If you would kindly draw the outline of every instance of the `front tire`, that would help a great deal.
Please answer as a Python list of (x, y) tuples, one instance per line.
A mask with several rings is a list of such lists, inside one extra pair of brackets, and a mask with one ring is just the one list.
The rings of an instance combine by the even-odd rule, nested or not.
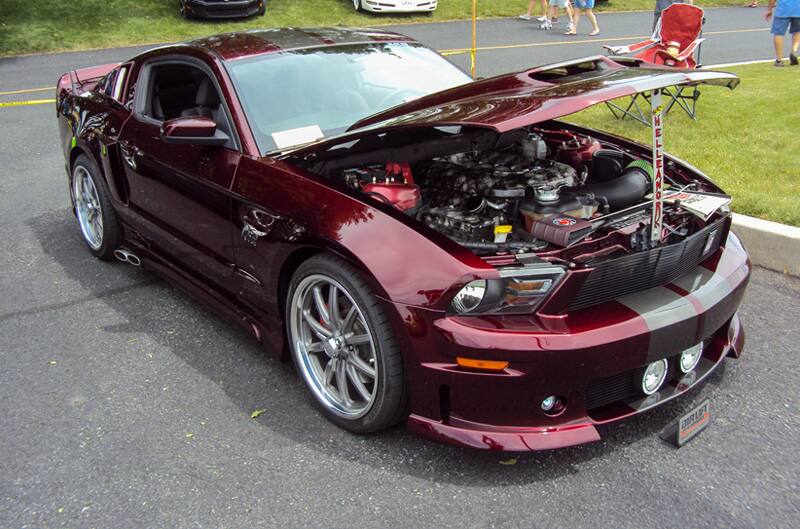
[(286, 312), (287, 332), (296, 367), (318, 406), (327, 418), (344, 429), (357, 433), (374, 433), (397, 423), (405, 415), (405, 385), (401, 354), (387, 317), (359, 271), (340, 258), (328, 255), (318, 255), (299, 266), (290, 283)]
[(114, 258), (113, 252), (119, 245), (122, 233), (116, 213), (113, 208), (105, 182), (95, 165), (86, 155), (80, 154), (73, 164), (70, 182), (73, 208), (84, 241), (91, 252), (97, 257), (104, 260), (110, 260)]
[(354, 7), (356, 11), (361, 11), (362, 9), (362, 4), (361, 0), (353, 0)]

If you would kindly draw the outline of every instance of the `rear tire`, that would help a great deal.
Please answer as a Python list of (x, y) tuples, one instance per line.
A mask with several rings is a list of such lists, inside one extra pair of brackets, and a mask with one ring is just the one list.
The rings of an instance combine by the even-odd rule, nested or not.
[(259, 16), (265, 16), (266, 12), (266, 0), (264, 0), (264, 2), (261, 7), (258, 11), (256, 15)]
[(111, 202), (105, 180), (97, 167), (87, 155), (81, 154), (76, 159), (72, 167), (72, 172), (70, 180), (71, 198), (74, 212), (84, 241), (92, 254), (101, 259), (106, 260), (114, 260), (114, 250), (118, 248), (121, 241), (122, 233), (118, 218)]
[(376, 432), (392, 426), (404, 418), (406, 411), (406, 391), (401, 353), (388, 319), (381, 306), (372, 293), (362, 273), (341, 258), (323, 254), (309, 259), (298, 268), (290, 283), (286, 309), (287, 335), (296, 367), (319, 409), (333, 423), (351, 432), (363, 434)]

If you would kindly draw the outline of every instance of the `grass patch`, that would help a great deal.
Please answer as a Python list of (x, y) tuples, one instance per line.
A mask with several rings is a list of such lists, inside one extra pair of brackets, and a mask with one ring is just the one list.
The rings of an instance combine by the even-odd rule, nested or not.
[[(268, 0), (266, 16), (234, 21), (186, 21), (179, 18), (176, 0), (3, 0), (0, 10), (0, 56), (49, 51), (71, 50), (178, 41), (194, 37), (224, 32), (266, 27), (352, 25), (357, 26), (462, 19), (471, 17), (471, 0), (441, 0), (438, 9), (432, 14), (393, 16), (355, 13), (351, 0)], [(505, 1), (479, 0), (479, 16), (483, 18), (516, 16), (523, 12), (528, 4), (526, 0)], [(654, 0), (611, 0), (600, 4), (596, 11), (653, 10)], [(742, 0), (709, 0), (704, 6), (740, 5)]]
[[(728, 68), (741, 77), (741, 85), (733, 91), (717, 87), (701, 88), (698, 122), (694, 122), (684, 113), (676, 108), (667, 117), (665, 128), (665, 150), (687, 161), (707, 174), (733, 197), (732, 209), (739, 213), (783, 223), (800, 226), (800, 130), (800, 107), (796, 104), (800, 79), (800, 68), (777, 69), (769, 63)], [(615, 120), (603, 104), (568, 117), (567, 121), (627, 137), (650, 145), (650, 129), (634, 122)]]

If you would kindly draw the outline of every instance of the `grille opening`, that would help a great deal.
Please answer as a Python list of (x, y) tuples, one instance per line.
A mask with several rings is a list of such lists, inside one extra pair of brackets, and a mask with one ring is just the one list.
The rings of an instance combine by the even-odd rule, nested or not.
[(728, 233), (725, 227), (727, 216), (707, 226), (677, 243), (600, 262), (595, 265), (569, 305), (568, 311), (581, 309), (600, 304), (632, 293), (667, 284), (686, 274), (717, 252)]

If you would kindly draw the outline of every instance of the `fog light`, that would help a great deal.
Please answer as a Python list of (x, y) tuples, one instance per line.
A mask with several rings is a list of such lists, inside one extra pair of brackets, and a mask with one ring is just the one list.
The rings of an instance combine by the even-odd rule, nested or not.
[(680, 370), (684, 373), (688, 373), (696, 367), (702, 355), (702, 343), (701, 343), (683, 351), (680, 356), (679, 365)]
[(650, 395), (656, 392), (662, 385), (665, 381), (668, 369), (668, 364), (666, 359), (662, 359), (649, 364), (645, 370), (642, 379), (642, 390), (646, 395)]
[(542, 400), (541, 405), (541, 409), (546, 412), (548, 412), (554, 409), (557, 403), (557, 396), (549, 396)]

